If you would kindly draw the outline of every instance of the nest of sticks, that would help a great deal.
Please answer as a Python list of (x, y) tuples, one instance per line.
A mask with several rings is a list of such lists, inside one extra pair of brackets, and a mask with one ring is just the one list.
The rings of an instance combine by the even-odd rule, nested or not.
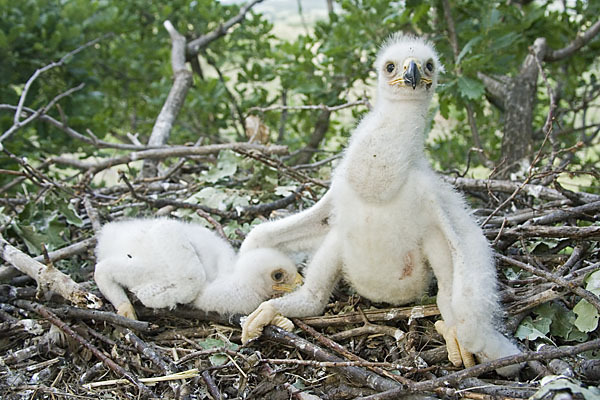
[[(172, 310), (152, 310), (136, 305), (140, 321), (132, 321), (116, 315), (109, 303), (100, 307), (101, 296), (93, 282), (94, 228), (104, 221), (122, 218), (126, 209), (137, 208), (144, 215), (164, 214), (186, 207), (207, 220), (219, 232), (228, 221), (267, 217), (275, 210), (295, 211), (315, 198), (313, 191), (324, 183), (288, 169), (280, 171), (301, 182), (296, 191), (274, 202), (249, 206), (237, 211), (223, 211), (183, 201), (198, 189), (181, 178), (186, 169), (182, 168), (159, 182), (123, 180), (115, 186), (77, 191), (74, 203), (84, 225), (72, 231), (71, 245), (34, 259), (17, 238), (2, 239), (1, 254), (6, 263), (0, 272), (0, 391), (3, 399), (48, 398), (84, 398), (123, 399), (146, 398), (211, 399), (393, 399), (408, 396), (420, 398), (526, 399), (537, 393), (543, 376), (562, 375), (580, 382), (582, 389), (600, 379), (598, 330), (590, 332), (581, 343), (553, 337), (545, 346), (539, 341), (524, 339), (520, 341), (524, 354), (463, 369), (453, 367), (448, 361), (443, 341), (432, 326), (439, 316), (432, 292), (422, 303), (400, 308), (372, 303), (354, 294), (343, 282), (337, 287), (324, 315), (294, 320), (296, 328), (292, 333), (268, 326), (261, 338), (243, 347), (240, 342), (240, 316), (217, 316), (182, 307)], [(582, 298), (600, 310), (599, 298), (585, 288), (585, 278), (600, 268), (599, 196), (529, 183), (446, 177), (476, 206), (476, 215), (497, 253), (497, 266), (506, 318), (503, 325), (509, 336), (537, 307), (551, 303), (571, 310)], [(518, 377), (507, 382), (495, 373), (497, 367), (519, 362), (527, 364)], [(82, 266), (74, 283), (69, 272), (61, 272), (60, 259)], [(22, 198), (5, 199), (15, 213), (22, 207)], [(237, 244), (243, 239), (243, 232), (237, 230)], [(583, 397), (575, 389), (569, 395)]]

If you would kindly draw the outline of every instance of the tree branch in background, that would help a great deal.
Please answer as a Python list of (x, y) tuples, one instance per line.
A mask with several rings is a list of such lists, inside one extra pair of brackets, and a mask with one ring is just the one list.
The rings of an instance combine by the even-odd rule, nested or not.
[[(169, 137), (175, 121), (182, 107), (188, 91), (193, 81), (193, 75), (191, 71), (186, 68), (185, 48), (186, 44), (186, 38), (178, 32), (168, 19), (164, 25), (170, 36), (172, 42), (171, 61), (174, 78), (174, 83), (160, 112), (156, 120), (150, 137), (148, 143), (149, 146), (161, 146), (165, 144)], [(153, 160), (146, 160), (143, 165), (142, 172), (142, 176), (146, 178), (157, 176), (157, 161)]]
[(15, 111), (12, 126), (0, 136), (0, 148), (3, 141), (9, 137), (20, 128), (46, 112), (58, 101), (62, 98), (82, 88), (82, 84), (63, 93), (58, 95), (49, 103), (34, 113), (28, 116), (25, 121), (21, 121), (22, 112), (24, 108), (26, 99), (31, 86), (41, 74), (51, 69), (64, 65), (69, 58), (77, 54), (87, 48), (95, 44), (110, 35), (105, 35), (101, 37), (88, 42), (63, 56), (58, 60), (36, 70), (25, 84)]
[(263, 1), (264, 0), (254, 0), (243, 7), (242, 7), (239, 13), (221, 25), (211, 32), (201, 36), (198, 38), (191, 41), (187, 44), (187, 57), (190, 58), (194, 56), (197, 56), (201, 49), (205, 48), (209, 44), (214, 41), (227, 34), (229, 29), (233, 26), (239, 23), (244, 19), (247, 12), (255, 5)]
[(266, 146), (257, 144), (243, 143), (231, 143), (227, 144), (218, 144), (192, 147), (190, 146), (177, 146), (158, 148), (132, 152), (128, 154), (111, 158), (103, 159), (99, 161), (85, 161), (61, 156), (55, 157), (50, 157), (49, 160), (58, 164), (68, 165), (83, 170), (87, 170), (87, 175), (93, 175), (100, 171), (117, 165), (124, 164), (134, 161), (148, 159), (162, 159), (170, 157), (181, 157), (199, 155), (216, 154), (222, 150), (245, 151), (255, 151), (264, 152), (270, 154), (283, 154), (287, 153), (287, 147), (275, 145)]
[(566, 46), (561, 49), (550, 51), (548, 51), (542, 61), (558, 61), (571, 56), (594, 38), (600, 31), (600, 20), (598, 20), (588, 29), (584, 32), (578, 32), (575, 39), (570, 43)]

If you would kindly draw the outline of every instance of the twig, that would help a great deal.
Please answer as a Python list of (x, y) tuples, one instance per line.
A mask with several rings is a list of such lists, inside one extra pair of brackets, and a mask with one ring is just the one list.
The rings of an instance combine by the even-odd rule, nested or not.
[[(589, 226), (585, 227), (569, 226), (550, 226), (528, 225), (523, 225), (502, 230), (502, 237), (542, 237), (565, 238), (581, 239), (590, 238), (600, 238), (600, 226)], [(492, 238), (498, 236), (502, 229), (485, 229), (484, 234), (488, 237)]]
[[(365, 310), (363, 312), (367, 319), (372, 322), (405, 320), (411, 318), (421, 318), (440, 315), (439, 309), (434, 305), (419, 306), (392, 308), (385, 309)], [(362, 323), (363, 319), (361, 313), (355, 312), (338, 315), (329, 315), (313, 317), (305, 317), (300, 320), (311, 327), (321, 327), (336, 326)]]
[(354, 107), (360, 105), (368, 105), (369, 103), (368, 99), (364, 98), (351, 102), (340, 105), (334, 106), (328, 106), (324, 104), (314, 105), (301, 105), (297, 106), (277, 105), (273, 105), (266, 107), (253, 107), (249, 108), (247, 112), (250, 113), (257, 111), (262, 113), (272, 111), (278, 111), (301, 110), (319, 110), (328, 111), (332, 112), (341, 110), (347, 108)]
[(600, 312), (600, 298), (593, 293), (580, 287), (577, 283), (577, 285), (553, 274), (539, 269), (532, 266), (502, 255), (499, 255), (499, 259), (503, 261), (532, 273), (569, 290), (588, 301), (590, 303)]
[[(96, 238), (89, 238), (62, 248), (48, 253), (49, 259), (54, 262), (82, 253), (86, 251), (90, 248), (96, 244)], [(43, 261), (43, 256), (38, 256), (34, 258), (34, 260), (39, 262)]]
[(99, 232), (101, 228), (101, 224), (100, 222), (98, 213), (91, 203), (90, 196), (86, 195), (83, 200), (85, 210), (91, 222), (94, 232), (97, 233)]
[(39, 304), (23, 301), (18, 301), (18, 306), (31, 310), (41, 315), (64, 332), (89, 350), (109, 368), (117, 374), (122, 376), (137, 387), (143, 395), (152, 398), (156, 397), (152, 391), (147, 386), (142, 383), (133, 375), (114, 362), (101, 351), (78, 334), (69, 326), (61, 320), (44, 306)]
[(158, 367), (160, 368), (161, 372), (168, 375), (177, 372), (177, 367), (171, 362), (166, 361), (150, 346), (143, 341), (129, 329), (127, 329), (124, 337), (126, 341), (133, 345), (136, 350), (141, 354), (147, 358)]
[(98, 297), (84, 289), (67, 275), (52, 266), (46, 266), (35, 260), (10, 244), (0, 234), (0, 256), (7, 262), (20, 271), (35, 279), (40, 289), (45, 292), (56, 292), (66, 299), (77, 305), (87, 306), (89, 308), (98, 308), (102, 305), (102, 301)]
[(218, 388), (208, 370), (204, 370), (201, 374), (201, 376), (207, 388), (210, 395), (213, 399), (214, 400), (221, 400), (222, 398)]
[(556, 211), (539, 217), (534, 218), (527, 222), (528, 224), (537, 225), (541, 225), (550, 224), (566, 220), (566, 219), (576, 217), (584, 217), (586, 213), (590, 213), (590, 218), (598, 220), (598, 215), (597, 213), (600, 209), (600, 201), (596, 201), (579, 206)]
[[(442, 176), (442, 179), (460, 189), (481, 190), (483, 191), (488, 190), (506, 193), (511, 193), (517, 190), (522, 193), (537, 198), (551, 200), (564, 200), (568, 199), (565, 195), (558, 191), (544, 186), (505, 180), (493, 180), (449, 177), (447, 176)], [(585, 202), (600, 201), (599, 195), (581, 192), (576, 194), (580, 200)]]
[(233, 150), (247, 157), (252, 158), (280, 171), (284, 174), (289, 176), (294, 179), (300, 182), (305, 183), (309, 182), (328, 189), (328, 185), (320, 180), (315, 179), (286, 165), (279, 160), (273, 159), (262, 153), (257, 153), (249, 151), (242, 149)]
[(157, 148), (132, 152), (128, 154), (111, 158), (104, 159), (96, 162), (92, 161), (83, 161), (65, 157), (50, 157), (49, 160), (56, 163), (67, 165), (84, 170), (88, 170), (88, 175), (92, 175), (107, 168), (139, 160), (148, 159), (162, 159), (170, 157), (182, 157), (198, 155), (218, 154), (222, 150), (244, 151), (255, 150), (261, 152), (276, 154), (285, 154), (288, 150), (286, 146), (273, 145), (267, 146), (257, 144), (241, 143), (230, 143), (228, 144), (217, 144), (202, 146), (176, 146)]
[[(344, 360), (329, 353), (317, 346), (294, 334), (270, 325), (263, 330), (262, 338), (276, 341), (296, 348), (301, 352), (311, 357), (321, 361), (332, 362), (344, 362)], [(390, 379), (384, 378), (366, 370), (355, 366), (350, 366), (346, 367), (340, 367), (340, 372), (350, 379), (378, 391), (389, 390), (398, 387), (398, 383)]]
[[(293, 321), (297, 326), (317, 339), (321, 343), (352, 361), (359, 362), (367, 362), (367, 361), (356, 355), (350, 352), (333, 340), (325, 336), (320, 334), (314, 329), (298, 319), (293, 319)], [(399, 375), (392, 374), (376, 366), (366, 366), (376, 373), (384, 376), (398, 382), (404, 383), (405, 384), (413, 382)]]
[(547, 52), (544, 58), (544, 61), (558, 61), (562, 59), (566, 58), (570, 56), (577, 51), (586, 44), (597, 35), (600, 31), (600, 21), (596, 21), (593, 25), (584, 32), (578, 32), (575, 39), (570, 43), (566, 46), (558, 50)]
[[(23, 122), (20, 118), (24, 107), (24, 104), (31, 86), (38, 77), (43, 73), (51, 69), (62, 65), (71, 57), (91, 46), (92, 46), (109, 35), (105, 35), (90, 41), (66, 54), (58, 60), (36, 70), (31, 76), (25, 84), (18, 103), (13, 120), (13, 125), (0, 136), (0, 144), (22, 126), (30, 121)], [(48, 108), (65, 95), (74, 91), (76, 89), (69, 89), (65, 94), (55, 97), (47, 106), (42, 108), (32, 115), (27, 119), (34, 119), (41, 114), (46, 112)], [(34, 116), (37, 112), (38, 116)]]
[(534, 352), (530, 352), (502, 358), (492, 361), (487, 362), (444, 376), (426, 381), (416, 383), (410, 386), (406, 385), (381, 393), (361, 398), (363, 400), (373, 400), (396, 399), (401, 395), (411, 393), (426, 391), (432, 391), (437, 388), (455, 384), (469, 377), (475, 377), (502, 367), (533, 360), (545, 360), (573, 356), (588, 351), (600, 349), (600, 339), (596, 339), (574, 346), (566, 346), (550, 350), (543, 350)]
[(105, 311), (85, 309), (67, 306), (65, 306), (60, 308), (52, 309), (53, 312), (63, 317), (85, 320), (89, 320), (102, 321), (121, 326), (141, 332), (154, 332), (158, 330), (159, 326), (145, 321), (133, 320), (119, 315), (115, 313)]
[(239, 13), (222, 24), (218, 26), (215, 30), (189, 42), (187, 45), (187, 53), (189, 58), (198, 54), (201, 49), (206, 47), (210, 43), (227, 34), (227, 31), (234, 25), (239, 23), (244, 19), (247, 12), (255, 5), (263, 1), (264, 0), (254, 0), (243, 7), (242, 7)]
[(207, 221), (214, 227), (216, 231), (223, 239), (228, 240), (228, 238), (224, 230), (222, 225), (213, 218), (212, 217), (209, 213), (201, 209), (196, 209), (196, 213)]
[[(127, 150), (145, 150), (153, 147), (143, 145), (138, 145), (114, 143), (107, 142), (94, 138), (90, 138), (82, 134), (61, 122), (46, 114), (39, 114), (35, 117), (42, 121), (47, 122), (61, 130), (69, 136), (75, 139), (95, 146), (99, 148), (111, 148)], [(4, 109), (11, 110), (16, 110), (16, 106), (5, 104), (0, 104), (0, 110)], [(37, 113), (37, 111), (26, 107), (22, 110), (31, 116)]]
[[(151, 384), (162, 382), (172, 381), (193, 378), (197, 377), (199, 373), (198, 369), (194, 368), (189, 370), (180, 372), (173, 374), (163, 376), (147, 378), (140, 378), (139, 381), (142, 384), (146, 383)], [(119, 384), (129, 383), (130, 381), (126, 379), (115, 379), (111, 380), (89, 383), (82, 386), (90, 389), (98, 387), (109, 386)]]
[(298, 359), (261, 359), (260, 363), (268, 363), (278, 365), (291, 365), (312, 366), (320, 368), (336, 368), (353, 366), (362, 367), (382, 367), (390, 369), (403, 370), (408, 370), (412, 369), (399, 364), (384, 362), (370, 362), (365, 360), (349, 361), (332, 362)]

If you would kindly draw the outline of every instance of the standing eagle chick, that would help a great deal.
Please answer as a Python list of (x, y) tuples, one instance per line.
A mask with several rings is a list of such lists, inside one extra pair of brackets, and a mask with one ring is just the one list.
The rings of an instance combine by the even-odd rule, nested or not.
[[(263, 327), (278, 313), (291, 317), (315, 315), (322, 312), (338, 279), (343, 278), (362, 296), (372, 300), (400, 305), (418, 299), (428, 287), (432, 276), (436, 276), (438, 284), (437, 301), (443, 320), (436, 326), (446, 339), (451, 361), (457, 365), (473, 363), (471, 354), (475, 354), (483, 361), (519, 353), (517, 347), (497, 330), (494, 324), (500, 313), (496, 288), (497, 283), (492, 251), (461, 196), (434, 173), (424, 155), (424, 147), (428, 108), (442, 67), (431, 44), (419, 38), (395, 34), (380, 49), (375, 66), (378, 74), (377, 103), (355, 129), (343, 158), (334, 173), (329, 191), (311, 208), (287, 218), (262, 224), (249, 233), (241, 248), (242, 254), (264, 246), (290, 251), (313, 248), (314, 254), (305, 272), (305, 284), (294, 293), (264, 303), (244, 322), (242, 338), (245, 342), (259, 335)], [(498, 371), (507, 375), (516, 373), (519, 367), (508, 367)]]
[(94, 278), (101, 292), (115, 307), (120, 315), (137, 320), (134, 309), (124, 289), (129, 289), (145, 306), (155, 308), (174, 307), (178, 304), (189, 304), (204, 311), (212, 311), (222, 314), (249, 313), (265, 300), (290, 291), (301, 282), (295, 265), (289, 257), (274, 249), (254, 249), (238, 257), (229, 243), (211, 231), (199, 225), (164, 218), (152, 219), (138, 219), (114, 222), (105, 225), (99, 233), (96, 251), (97, 261)]

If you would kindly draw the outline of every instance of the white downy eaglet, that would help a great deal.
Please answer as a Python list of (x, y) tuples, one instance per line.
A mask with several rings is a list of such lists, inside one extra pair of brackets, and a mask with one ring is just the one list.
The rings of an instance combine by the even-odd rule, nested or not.
[(155, 308), (172, 308), (179, 304), (189, 304), (204, 311), (214, 311), (221, 314), (249, 313), (262, 302), (277, 295), (292, 291), (300, 282), (296, 267), (290, 258), (275, 249), (254, 249), (238, 257), (228, 242), (203, 226), (165, 218), (151, 219), (137, 219), (114, 222), (105, 225), (99, 233), (96, 251), (97, 261), (94, 278), (101, 292), (115, 307), (119, 314), (133, 319), (137, 318), (133, 307), (124, 289), (130, 289), (145, 306)]
[[(271, 247), (286, 251), (313, 250), (313, 257), (306, 269), (304, 286), (293, 293), (264, 303), (248, 317), (243, 327), (243, 342), (256, 338), (275, 315), (298, 317), (316, 315), (322, 312), (338, 279), (343, 278), (362, 296), (372, 300), (400, 305), (418, 299), (427, 288), (433, 273), (438, 281), (437, 301), (443, 320), (436, 326), (446, 339), (451, 361), (457, 365), (473, 363), (472, 354), (485, 361), (519, 353), (517, 346), (500, 333), (495, 325), (500, 309), (497, 297), (497, 280), (492, 251), (461, 196), (441, 180), (431, 168), (424, 155), (425, 130), (428, 110), (442, 65), (432, 45), (420, 38), (395, 34), (380, 49), (375, 66), (378, 74), (377, 103), (355, 129), (343, 158), (334, 173), (330, 189), (319, 202), (309, 209), (289, 217), (259, 225), (247, 236), (240, 250), (242, 255), (257, 248)], [(500, 368), (499, 373), (510, 375), (518, 372), (519, 366)]]

